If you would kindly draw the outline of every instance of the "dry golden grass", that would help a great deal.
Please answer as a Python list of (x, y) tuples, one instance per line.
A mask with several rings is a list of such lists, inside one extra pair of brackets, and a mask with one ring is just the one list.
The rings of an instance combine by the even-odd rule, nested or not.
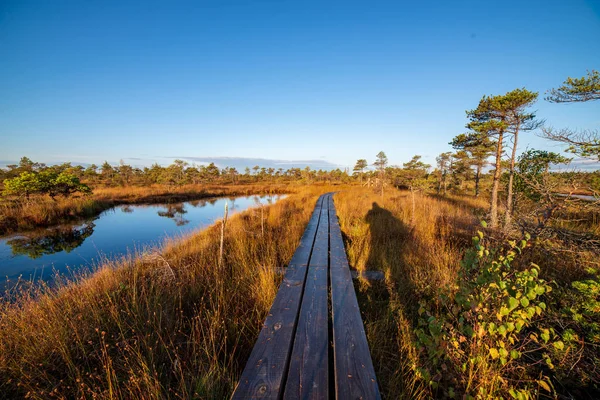
[(163, 249), (105, 264), (95, 273), (50, 289), (27, 291), (19, 295), (11, 294), (13, 302), (3, 301), (0, 306), (0, 393), (7, 398), (144, 398), (226, 398), (232, 391), (275, 295), (280, 278), (275, 274), (276, 267), (283, 266), (293, 255), (319, 193), (325, 191), (325, 187), (304, 190), (264, 209), (264, 236), (261, 230), (261, 212), (252, 210), (233, 216), (227, 224), (223, 267), (218, 269), (218, 257), (220, 226), (216, 225), (182, 240), (167, 243)]
[[(383, 270), (387, 279), (382, 282), (357, 281), (357, 293), (381, 390), (385, 398), (428, 399), (436, 394), (414, 372), (424, 362), (414, 337), (419, 300), (433, 297), (437, 291), (455, 284), (460, 261), (487, 207), (487, 197), (417, 195), (416, 210), (413, 217), (410, 193), (390, 189), (383, 199), (371, 189), (354, 187), (314, 187), (304, 189), (265, 210), (265, 234), (261, 233), (260, 211), (253, 210), (234, 216), (227, 227), (224, 269), (218, 269), (219, 226), (215, 226), (185, 239), (168, 243), (164, 249), (105, 264), (97, 273), (46, 291), (25, 292), (0, 306), (0, 396), (41, 398), (64, 397), (135, 398), (227, 398), (233, 389), (276, 293), (279, 281), (275, 268), (283, 265), (292, 257), (319, 192), (344, 189), (334, 197), (351, 267), (361, 270)], [(540, 265), (545, 279), (554, 279), (566, 290), (574, 279), (580, 279), (586, 266), (597, 264), (591, 253), (565, 248), (559, 254), (556, 246), (538, 243), (522, 257), (523, 266), (533, 262)], [(582, 377), (593, 383), (594, 356), (594, 348), (588, 345), (585, 350), (557, 363), (575, 381)], [(480, 387), (490, 385), (488, 393), (493, 393), (495, 379), (486, 379), (486, 365), (481, 364), (474, 379)], [(122, 196), (137, 199), (153, 194), (149, 189)], [(117, 196), (109, 188), (97, 194), (109, 198)]]
[(385, 271), (386, 278), (384, 283), (361, 282), (357, 287), (370, 346), (382, 392), (385, 398), (426, 398), (431, 394), (414, 375), (414, 368), (419, 362), (413, 335), (413, 331), (418, 298), (431, 295), (436, 289), (452, 284), (455, 280), (463, 249), (470, 241), (474, 227), (478, 223), (477, 212), (485, 208), (485, 200), (465, 197), (432, 197), (418, 194), (414, 219), (416, 225), (410, 226), (412, 208), (410, 193), (392, 190), (382, 198), (370, 189), (354, 189), (336, 194), (334, 198), (346, 244), (350, 265), (358, 270), (371, 269)]
[(48, 226), (71, 220), (95, 215), (113, 206), (124, 204), (157, 203), (170, 203), (219, 196), (235, 196), (255, 194), (267, 194), (288, 193), (296, 191), (298, 186), (281, 184), (251, 184), (249, 185), (188, 185), (177, 187), (158, 185), (143, 187), (134, 186), (122, 187), (96, 188), (91, 196), (75, 196), (68, 198), (57, 197), (56, 201), (46, 196), (33, 196), (29, 199), (14, 199), (0, 198), (0, 235), (14, 231)]
[[(334, 198), (351, 267), (361, 270), (383, 270), (386, 277), (384, 282), (359, 282), (356, 287), (370, 347), (382, 393), (386, 399), (406, 398), (415, 399), (435, 397), (437, 392), (417, 377), (416, 368), (423, 366), (424, 359), (419, 356), (419, 346), (415, 340), (414, 331), (417, 326), (419, 300), (433, 299), (440, 290), (454, 287), (457, 281), (457, 274), (466, 248), (471, 246), (471, 240), (487, 210), (487, 197), (417, 195), (415, 216), (411, 216), (412, 204), (409, 192), (390, 190), (383, 198), (371, 189), (354, 188), (337, 194)], [(584, 278), (586, 267), (598, 266), (597, 255), (576, 246), (540, 239), (515, 264), (515, 268), (529, 267), (531, 261), (541, 266), (541, 276), (564, 290), (555, 290), (548, 300), (554, 305), (549, 317), (557, 327), (572, 324), (560, 311), (572, 294), (570, 287), (571, 281)], [(596, 375), (593, 366), (596, 359), (594, 347), (582, 345), (576, 356), (563, 358), (557, 362), (557, 377), (562, 373), (570, 376), (570, 390), (578, 387), (576, 381), (583, 379), (590, 385)], [(498, 393), (496, 372), (483, 362), (468, 369), (470, 382), (488, 393)], [(579, 216), (584, 222), (573, 222), (578, 217), (567, 210), (564, 217), (571, 224), (579, 224), (579, 229), (590, 232), (598, 228), (597, 216), (585, 213)], [(501, 245), (507, 237), (503, 232), (487, 232), (491, 245)]]

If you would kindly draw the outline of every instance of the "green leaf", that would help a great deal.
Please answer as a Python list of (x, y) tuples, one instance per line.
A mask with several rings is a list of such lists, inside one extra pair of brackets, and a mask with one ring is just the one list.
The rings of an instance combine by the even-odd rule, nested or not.
[(545, 290), (544, 286), (540, 285), (539, 285), (535, 288), (535, 292), (537, 295), (541, 295), (544, 294)]
[(480, 222), (482, 227), (485, 228), (487, 228), (487, 224), (486, 221), (483, 220)]
[(542, 311), (541, 307), (537, 306), (535, 306), (535, 310), (537, 315), (541, 315)]
[(500, 325), (498, 328), (498, 333), (502, 335), (503, 337), (506, 333), (506, 329), (505, 325)]
[(497, 349), (495, 348), (490, 348), (489, 351), (490, 355), (492, 358), (493, 359), (497, 359), (499, 357), (499, 353)]
[(526, 297), (522, 297), (520, 301), (520, 302), (523, 307), (527, 307), (529, 304), (529, 299)]
[(518, 319), (515, 325), (517, 333), (518, 332), (520, 332), (523, 327), (525, 323), (523, 319)]
[(520, 356), (520, 352), (516, 350), (512, 349), (514, 350), (511, 350), (510, 354), (512, 359), (518, 359)]
[(509, 310), (511, 311), (517, 307), (519, 303), (517, 299), (513, 297), (510, 297), (508, 300)]
[(553, 343), (554, 347), (558, 350), (563, 350), (564, 348), (564, 343), (561, 341), (557, 341)]
[(540, 335), (540, 336), (545, 343), (547, 343), (548, 342), (550, 337), (549, 332), (546, 328)]

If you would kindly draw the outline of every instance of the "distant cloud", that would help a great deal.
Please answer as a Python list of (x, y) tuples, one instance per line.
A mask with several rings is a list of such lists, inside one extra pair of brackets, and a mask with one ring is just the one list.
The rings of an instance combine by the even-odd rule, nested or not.
[[(571, 169), (580, 170), (588, 172), (600, 170), (600, 161), (596, 160), (582, 158), (578, 158), (572, 160), (568, 166), (562, 166), (561, 170)], [(559, 169), (555, 167), (554, 169)]]
[(308, 166), (312, 169), (332, 170), (345, 167), (325, 160), (282, 160), (257, 158), (235, 157), (194, 157), (180, 156), (171, 158), (175, 159), (179, 159), (202, 164), (208, 164), (213, 163), (221, 168), (228, 167), (233, 167), (242, 172), (246, 167), (251, 168), (256, 165), (267, 168), (281, 168), (285, 169), (294, 168), (304, 168)]
[[(9, 165), (18, 165), (20, 161), (4, 161), (0, 160), (0, 168), (5, 168)], [(72, 167), (73, 166), (80, 166), (87, 167), (93, 164), (90, 163), (80, 162), (71, 162)], [(55, 161), (51, 162), (45, 162), (47, 163), (41, 162), (49, 166), (58, 165), (59, 165), (63, 164), (69, 161)]]

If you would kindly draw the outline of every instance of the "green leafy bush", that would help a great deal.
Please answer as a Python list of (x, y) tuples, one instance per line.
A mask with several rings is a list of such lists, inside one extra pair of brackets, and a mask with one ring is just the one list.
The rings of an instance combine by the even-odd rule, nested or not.
[[(465, 394), (467, 398), (486, 398), (509, 395), (514, 398), (529, 398), (541, 389), (548, 392), (553, 391), (548, 377), (538, 376), (533, 379), (510, 379), (513, 375), (526, 373), (522, 363), (529, 364), (534, 356), (537, 363), (545, 363), (548, 369), (554, 368), (550, 357), (551, 353), (564, 350), (564, 343), (556, 339), (553, 329), (540, 327), (540, 320), (546, 309), (543, 297), (552, 290), (550, 285), (539, 277), (539, 267), (534, 264), (523, 270), (514, 270), (510, 264), (527, 247), (529, 235), (519, 242), (509, 240), (507, 249), (490, 249), (485, 246), (483, 232), (473, 238), (473, 248), (467, 251), (462, 261), (456, 286), (443, 292), (433, 301), (420, 303), (419, 326), (415, 333), (424, 357), (424, 367), (416, 368), (418, 375), (427, 381), (433, 389), (443, 391), (443, 395), (453, 398), (460, 392)], [(520, 363), (526, 353), (528, 360)]]
[(587, 340), (593, 343), (600, 343), (600, 272), (590, 267), (587, 271), (591, 276), (589, 279), (573, 282), (572, 286), (578, 293), (579, 297), (573, 306), (568, 310), (574, 320), (579, 323), (586, 332)]
[(39, 172), (23, 172), (18, 177), (4, 180), (4, 195), (11, 195), (24, 196), (28, 198), (33, 194), (48, 194), (53, 198), (58, 195), (63, 195), (65, 198), (74, 193), (78, 192), (86, 194), (91, 193), (91, 189), (86, 185), (81, 183), (79, 179), (75, 176), (66, 172), (57, 173), (52, 170), (46, 170)]
[(44, 189), (44, 184), (39, 178), (37, 173), (31, 172), (24, 172), (18, 177), (4, 180), (4, 195), (16, 195), (28, 197), (33, 194), (42, 193)]

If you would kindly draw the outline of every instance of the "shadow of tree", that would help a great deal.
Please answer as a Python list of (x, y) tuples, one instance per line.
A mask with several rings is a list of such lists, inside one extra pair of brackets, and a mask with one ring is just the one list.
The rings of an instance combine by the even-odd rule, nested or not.
[(423, 391), (419, 383), (413, 379), (414, 373), (412, 365), (416, 357), (415, 348), (412, 338), (412, 331), (415, 326), (418, 304), (415, 300), (417, 295), (417, 286), (412, 279), (413, 275), (409, 269), (406, 257), (409, 246), (415, 245), (415, 239), (409, 226), (397, 218), (392, 213), (374, 202), (364, 218), (369, 226), (370, 244), (366, 268), (370, 270), (382, 270), (392, 275), (392, 280), (374, 282), (356, 281), (356, 290), (361, 311), (365, 317), (365, 328), (371, 347), (371, 353), (379, 381), (386, 383), (381, 386), (383, 398), (412, 398), (421, 396)]
[[(471, 203), (466, 199), (462, 199), (458, 197), (450, 197), (439, 194), (427, 194), (433, 198), (447, 203), (450, 205), (457, 207), (464, 207), (476, 210), (478, 214), (486, 214), (488, 210), (487, 211), (487, 207), (479, 206), (475, 205)], [(472, 199), (476, 199), (474, 196)]]

